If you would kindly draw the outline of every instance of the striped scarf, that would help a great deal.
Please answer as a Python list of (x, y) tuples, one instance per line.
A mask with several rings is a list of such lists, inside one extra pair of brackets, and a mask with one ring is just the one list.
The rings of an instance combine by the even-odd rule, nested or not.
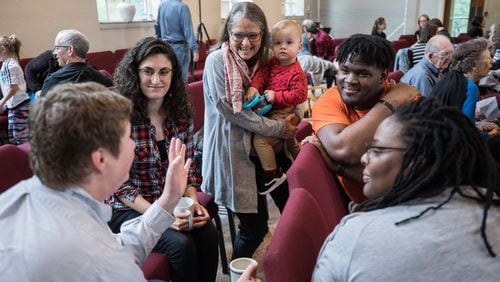
[(231, 48), (228, 42), (224, 42), (221, 48), (223, 55), (224, 62), (225, 88), (226, 97), (227, 101), (231, 103), (233, 108), (233, 112), (236, 114), (240, 113), (242, 109), (242, 103), (244, 94), (243, 91), (248, 88), (251, 82), (251, 79), (258, 68), (258, 63), (250, 70), (248, 66), (245, 60), (244, 60), (237, 54), (237, 50)]

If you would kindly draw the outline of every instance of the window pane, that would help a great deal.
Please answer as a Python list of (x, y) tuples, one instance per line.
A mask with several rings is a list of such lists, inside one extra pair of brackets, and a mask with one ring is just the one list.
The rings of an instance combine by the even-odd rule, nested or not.
[[(133, 21), (137, 21), (152, 20), (156, 18), (158, 6), (161, 0), (128, 0), (128, 2), (134, 4), (136, 11)], [(98, 14), (98, 18), (99, 22), (118, 22), (122, 21), (118, 13), (117, 8), (118, 4), (122, 3), (122, 0), (96, 0)]]
[(284, 16), (304, 16), (304, 0), (282, 0), (282, 4), (284, 9)]

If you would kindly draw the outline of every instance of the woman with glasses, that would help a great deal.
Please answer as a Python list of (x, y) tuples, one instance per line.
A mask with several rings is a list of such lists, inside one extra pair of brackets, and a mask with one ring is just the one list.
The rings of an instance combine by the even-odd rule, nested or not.
[(490, 43), (484, 38), (471, 40), (460, 44), (453, 52), (450, 70), (446, 75), (437, 82), (430, 94), (430, 97), (435, 97), (444, 105), (456, 107), (464, 113), (472, 122), (476, 122), (476, 104), (479, 94), (477, 84), (481, 78), (487, 75), (491, 67), (493, 62), (490, 51)]
[(419, 16), (418, 19), (417, 25), (418, 27), (417, 31), (414, 33), (417, 38), (417, 42), (420, 36), (420, 32), (422, 28), (427, 27), (430, 21), (430, 19), (428, 15), (427, 14), (423, 14)]
[[(172, 48), (160, 39), (149, 37), (141, 40), (128, 52), (119, 64), (115, 73), (115, 84), (118, 91), (133, 102), (132, 130), (131, 137), (135, 142), (135, 157), (130, 173), (130, 179), (121, 186), (118, 192), (106, 200), (113, 208), (113, 214), (109, 224), (113, 232), (119, 232), (121, 225), (126, 221), (137, 217), (144, 213), (162, 193), (165, 181), (165, 175), (169, 164), (167, 154), (171, 138), (176, 137), (186, 144), (186, 156), (192, 159), (194, 152), (192, 110), (182, 78), (182, 69)], [(165, 231), (153, 251), (166, 254), (171, 264), (173, 281), (215, 281), (218, 261), (217, 234), (206, 209), (198, 203), (196, 192), (201, 183), (201, 177), (197, 172), (194, 161), (192, 161), (184, 196), (194, 200), (194, 209), (191, 221), (188, 214), (176, 214), (176, 220), (172, 226)]]
[[(252, 133), (273, 137), (290, 138), (295, 136), (296, 127), (292, 125), (290, 119), (282, 120), (274, 120), (258, 115), (250, 109), (241, 109), (244, 95), (258, 67), (266, 63), (269, 58), (269, 39), (267, 22), (264, 13), (257, 5), (250, 2), (241, 2), (233, 6), (223, 27), (219, 40), (219, 45), (206, 59), (203, 81), (205, 104), (203, 157), (203, 191), (215, 196), (216, 203), (236, 213), (240, 221), (239, 230), (234, 242), (233, 257), (250, 257), (262, 241), (268, 230), (267, 222), (268, 218), (266, 197), (258, 195), (257, 186), (264, 187), (264, 173), (258, 159), (252, 149)], [(288, 188), (286, 182), (270, 193), (278, 207), (282, 210), (288, 197)], [(289, 164), (281, 152), (277, 157), (278, 168), (284, 172)]]
[(363, 176), (364, 186), (363, 191), (369, 199), (357, 207), (355, 212), (345, 217), (326, 240), (319, 255), (312, 281), (499, 281), (500, 261), (496, 255), (500, 250), (500, 188), (499, 169), (477, 131), (467, 118), (455, 109), (442, 106), (432, 98), (424, 98), (398, 110), (380, 124), (368, 149), (361, 159), (364, 166)]

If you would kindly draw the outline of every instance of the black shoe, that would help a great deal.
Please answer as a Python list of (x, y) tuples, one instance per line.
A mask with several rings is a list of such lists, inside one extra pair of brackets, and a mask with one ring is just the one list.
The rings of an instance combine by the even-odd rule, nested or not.
[(266, 176), (265, 180), (264, 191), (259, 191), (260, 196), (261, 195), (266, 195), (274, 190), (278, 187), (284, 182), (286, 181), (287, 177), (285, 173), (279, 172), (272, 176)]

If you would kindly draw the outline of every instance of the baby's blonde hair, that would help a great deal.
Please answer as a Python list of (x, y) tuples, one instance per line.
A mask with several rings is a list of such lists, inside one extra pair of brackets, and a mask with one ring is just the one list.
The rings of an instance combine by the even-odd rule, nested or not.
[(295, 21), (291, 20), (281, 20), (274, 25), (271, 30), (271, 35), (275, 33), (277, 31), (288, 27), (292, 27), (296, 28), (297, 34), (298, 37), (300, 38), (302, 31), (300, 27)]

